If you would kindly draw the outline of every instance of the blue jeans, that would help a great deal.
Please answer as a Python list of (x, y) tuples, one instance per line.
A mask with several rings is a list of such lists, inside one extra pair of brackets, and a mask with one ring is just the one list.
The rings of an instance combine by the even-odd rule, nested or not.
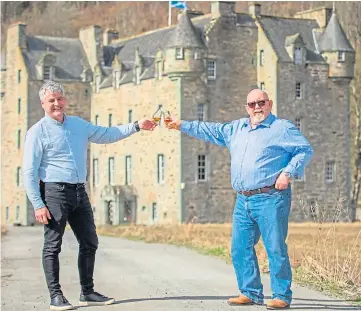
[(291, 284), (292, 274), (288, 254), (287, 246), (285, 241), (288, 233), (288, 218), (290, 210), (291, 200), (291, 189), (289, 188), (281, 191), (273, 189), (268, 193), (262, 193), (247, 197), (238, 193), (233, 215), (232, 242), (232, 259), (240, 292), (257, 303), (262, 304), (264, 298), (258, 263), (254, 246), (257, 244), (261, 235), (268, 257), (271, 282), (272, 298), (277, 298), (291, 304), (292, 297)]

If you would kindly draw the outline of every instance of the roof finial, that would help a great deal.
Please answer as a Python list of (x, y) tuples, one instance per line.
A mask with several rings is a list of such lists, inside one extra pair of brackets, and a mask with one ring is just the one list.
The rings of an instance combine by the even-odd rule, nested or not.
[(334, 0), (333, 3), (333, 13), (336, 13), (335, 2)]

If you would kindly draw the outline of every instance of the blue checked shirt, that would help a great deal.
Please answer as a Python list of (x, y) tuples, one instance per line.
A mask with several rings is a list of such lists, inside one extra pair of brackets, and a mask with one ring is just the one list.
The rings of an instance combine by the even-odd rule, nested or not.
[(181, 131), (186, 134), (204, 141), (226, 147), (229, 149), (231, 157), (231, 180), (233, 189), (237, 191), (252, 190), (275, 184), (277, 178), (281, 172), (286, 172), (290, 173), (292, 177), (303, 175), (305, 167), (309, 162), (313, 154), (313, 149), (307, 140), (293, 124), (289, 121), (275, 117), (272, 113), (265, 120), (254, 129), (251, 128), (250, 120), (245, 118), (222, 124), (220, 123), (193, 121), (182, 121), (181, 127)]
[(119, 126), (109, 127), (103, 127), (94, 125), (78, 117), (70, 116), (65, 116), (63, 124), (46, 115), (27, 131), (24, 147), (23, 166), (24, 186), (30, 201), (35, 209), (46, 206), (41, 198), (38, 179), (46, 182), (85, 183), (87, 174), (87, 152), (88, 142), (103, 144), (116, 142), (131, 135), (137, 131), (133, 123)]

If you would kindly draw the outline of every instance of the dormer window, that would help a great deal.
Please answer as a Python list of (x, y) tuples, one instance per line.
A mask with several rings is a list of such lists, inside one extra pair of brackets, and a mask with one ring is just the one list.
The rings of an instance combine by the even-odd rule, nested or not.
[(135, 68), (135, 82), (136, 84), (140, 84), (141, 66), (140, 68), (139, 66)]
[(43, 80), (52, 80), (53, 78), (53, 73), (52, 75), (53, 67), (49, 66), (45, 66), (44, 64), (43, 71)]
[(162, 79), (163, 69), (163, 65), (162, 61), (157, 61), (156, 63), (156, 67), (157, 79), (160, 80)]
[(176, 59), (179, 60), (183, 60), (184, 58), (184, 49), (182, 48), (176, 48)]
[(297, 64), (302, 64), (302, 48), (300, 47), (295, 47), (294, 50), (294, 63)]
[(345, 52), (339, 51), (338, 54), (338, 62), (344, 62), (345, 60)]
[(114, 87), (117, 89), (119, 89), (120, 85), (121, 72), (119, 70), (115, 70), (117, 71), (114, 71)]
[(99, 93), (100, 89), (101, 77), (101, 75), (96, 75), (95, 80), (95, 89), (96, 93)]

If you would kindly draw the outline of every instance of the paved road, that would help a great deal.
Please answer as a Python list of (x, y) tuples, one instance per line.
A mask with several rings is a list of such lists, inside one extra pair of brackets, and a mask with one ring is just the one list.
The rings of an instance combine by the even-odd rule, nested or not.
[[(116, 304), (104, 307), (87, 307), (83, 310), (108, 311), (116, 310), (129, 311), (154, 311), (205, 310), (209, 311), (224, 310), (265, 310), (265, 306), (229, 307), (225, 301), (231, 296), (238, 295), (238, 291), (232, 266), (217, 258), (203, 255), (185, 248), (168, 245), (153, 244), (110, 237), (100, 237), (100, 247), (97, 254), (95, 277), (96, 290), (107, 295), (116, 298)], [(38, 227), (12, 227), (2, 240), (1, 303), (1, 310), (8, 311), (48, 310), (49, 300), (41, 266), (42, 228)], [(65, 235), (61, 255), (61, 282), (64, 293), (70, 302), (76, 305), (79, 293), (77, 269), (77, 243), (71, 232), (67, 231)], [(348, 305), (339, 300), (334, 300), (319, 293), (294, 285), (294, 298), (293, 309), (312, 310), (360, 310), (361, 308)], [(270, 293), (268, 275), (263, 276), (265, 288), (265, 294), (269, 299)]]

